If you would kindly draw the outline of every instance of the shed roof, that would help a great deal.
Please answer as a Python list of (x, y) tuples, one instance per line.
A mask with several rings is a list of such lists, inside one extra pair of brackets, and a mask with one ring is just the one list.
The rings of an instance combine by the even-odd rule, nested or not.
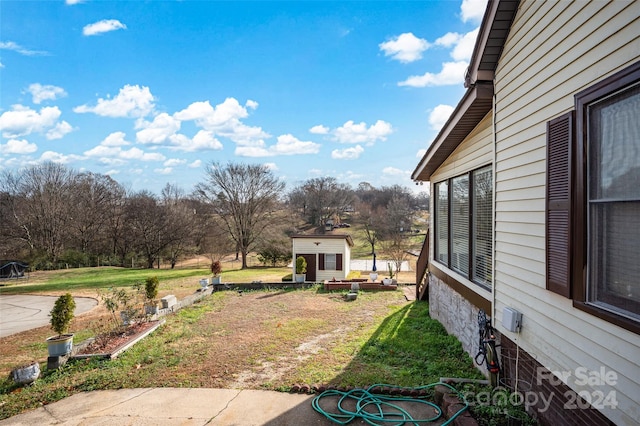
[(352, 237), (348, 234), (296, 234), (291, 236), (292, 239), (313, 239), (320, 240), (325, 239), (323, 240), (330, 239), (334, 240), (337, 239), (341, 239), (346, 240), (350, 247), (354, 247), (354, 243)]

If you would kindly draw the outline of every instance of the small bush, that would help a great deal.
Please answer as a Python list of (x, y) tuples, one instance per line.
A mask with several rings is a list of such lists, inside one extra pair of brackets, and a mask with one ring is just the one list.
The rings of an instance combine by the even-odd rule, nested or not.
[(292, 282), (293, 280), (293, 274), (288, 274), (282, 277), (282, 282)]
[(69, 327), (71, 321), (74, 317), (74, 312), (76, 305), (71, 293), (67, 293), (60, 296), (56, 301), (53, 308), (50, 313), (51, 317), (50, 322), (52, 330), (56, 332), (59, 335), (65, 334)]

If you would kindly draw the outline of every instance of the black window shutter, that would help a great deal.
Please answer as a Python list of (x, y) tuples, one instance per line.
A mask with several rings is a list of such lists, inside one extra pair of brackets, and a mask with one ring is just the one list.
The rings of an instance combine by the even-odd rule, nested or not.
[(568, 298), (571, 297), (571, 257), (572, 182), (572, 146), (574, 142), (574, 112), (573, 111), (547, 122), (547, 150), (546, 221), (546, 289)]
[(339, 253), (337, 254), (336, 255), (336, 270), (341, 271), (343, 270), (343, 255)]
[(323, 253), (321, 253), (318, 255), (319, 263), (318, 269), (321, 270), (325, 270), (325, 257)]

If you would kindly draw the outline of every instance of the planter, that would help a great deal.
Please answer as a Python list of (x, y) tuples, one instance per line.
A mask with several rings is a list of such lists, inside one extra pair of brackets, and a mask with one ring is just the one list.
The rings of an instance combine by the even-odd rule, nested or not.
[(49, 357), (65, 356), (71, 353), (73, 346), (73, 334), (62, 334), (64, 335), (53, 336), (46, 339), (48, 350)]
[(296, 274), (295, 277), (295, 281), (298, 283), (304, 283), (306, 280), (306, 274)]
[(360, 288), (360, 283), (358, 282), (352, 282), (351, 285), (351, 292), (357, 292)]
[(378, 277), (378, 274), (376, 273), (370, 273), (370, 277), (371, 281), (375, 282)]
[(40, 370), (39, 363), (34, 362), (28, 365), (16, 368), (11, 371), (11, 377), (15, 383), (23, 385), (32, 383), (38, 378), (40, 374)]
[(209, 283), (208, 280), (209, 279), (200, 279), (199, 283), (200, 283), (202, 289), (206, 289), (207, 288)]
[(211, 284), (221, 284), (221, 278), (220, 276), (216, 276), (211, 278)]
[(156, 315), (158, 312), (158, 306), (156, 305), (149, 305), (145, 306), (145, 314), (148, 315)]
[(391, 285), (393, 282), (394, 281), (390, 278), (384, 278), (382, 281), (383, 285)]

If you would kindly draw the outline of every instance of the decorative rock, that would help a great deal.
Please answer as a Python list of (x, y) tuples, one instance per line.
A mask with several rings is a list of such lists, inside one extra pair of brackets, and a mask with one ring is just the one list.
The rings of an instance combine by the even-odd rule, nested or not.
[(165, 296), (161, 299), (162, 307), (166, 309), (173, 307), (177, 302), (177, 299), (175, 295), (168, 295), (166, 296)]
[(40, 370), (39, 363), (34, 362), (28, 365), (16, 368), (11, 371), (11, 377), (15, 383), (24, 385), (32, 383), (38, 378), (40, 374)]

